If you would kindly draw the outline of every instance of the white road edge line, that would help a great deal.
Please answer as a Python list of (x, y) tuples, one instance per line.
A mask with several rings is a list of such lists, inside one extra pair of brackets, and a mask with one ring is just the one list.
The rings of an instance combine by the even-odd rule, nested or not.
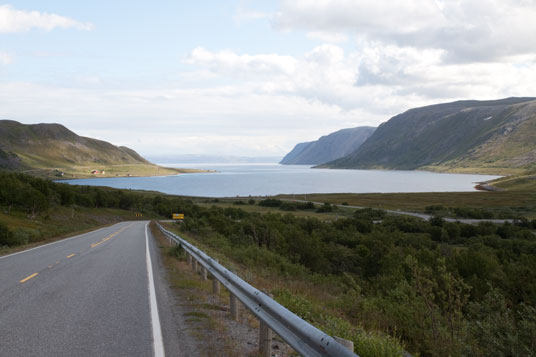
[(8, 258), (9, 257), (28, 252), (37, 249), (52, 245), (70, 240), (77, 238), (79, 238), (86, 235), (98, 232), (105, 229), (113, 227), (118, 224), (122, 223), (124, 222), (120, 222), (115, 224), (111, 226), (105, 227), (92, 231), (82, 234), (67, 238), (39, 246), (25, 250), (11, 254), (3, 256), (0, 256), (0, 259)]
[(149, 241), (147, 232), (148, 222), (145, 225), (146, 249), (146, 259), (148, 278), (148, 284), (150, 305), (151, 319), (152, 331), (153, 337), (154, 357), (163, 357), (165, 356), (159, 316), (156, 297), (153, 274), (152, 265), (149, 248)]

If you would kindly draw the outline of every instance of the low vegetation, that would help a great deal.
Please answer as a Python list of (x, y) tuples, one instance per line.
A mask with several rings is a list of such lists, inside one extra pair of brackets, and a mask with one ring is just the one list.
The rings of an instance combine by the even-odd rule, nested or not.
[[(326, 202), (340, 205), (345, 203), (354, 206), (425, 213), (432, 206), (440, 205), (449, 210), (456, 217), (455, 209), (472, 210), (481, 210), (491, 212), (494, 217), (519, 217), (536, 218), (536, 190), (520, 190), (510, 189), (506, 191), (496, 192), (460, 192), (428, 193), (401, 193), (333, 194), (309, 194), (305, 196), (293, 195), (280, 195), (276, 198), (289, 200), (298, 199), (305, 199), (317, 202)], [(458, 218), (465, 218), (463, 214)]]
[(402, 349), (425, 356), (462, 355), (530, 355), (536, 353), (536, 237), (532, 231), (536, 226), (536, 221), (527, 220), (499, 225), (484, 223), (473, 225), (445, 222), (439, 216), (428, 222), (409, 217), (391, 216), (380, 210), (358, 210), (353, 217), (327, 222), (314, 218), (298, 217), (291, 214), (247, 212), (237, 207), (203, 207), (184, 200), (177, 209), (187, 215), (180, 227), (181, 233), (210, 250), (216, 251), (256, 274), (269, 277), (275, 298), (303, 317), (330, 333), (354, 340), (357, 353), (366, 356), (399, 355)]
[(84, 186), (73, 186), (59, 183), (23, 174), (0, 172), (0, 247), (13, 247), (31, 244), (98, 226), (117, 222), (123, 220), (130, 220), (155, 217), (160, 217), (153, 208), (154, 204), (153, 195), (107, 188)]

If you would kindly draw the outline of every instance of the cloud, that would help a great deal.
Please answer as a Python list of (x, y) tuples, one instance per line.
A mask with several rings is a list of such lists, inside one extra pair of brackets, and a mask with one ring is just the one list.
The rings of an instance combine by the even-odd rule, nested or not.
[(71, 88), (20, 82), (0, 82), (0, 117), (28, 123), (45, 122), (60, 122), (81, 135), (96, 137), (116, 144), (129, 146), (143, 154), (156, 154), (191, 153), (210, 154), (216, 152), (229, 155), (264, 156), (283, 155), (295, 145), (297, 139), (312, 140), (343, 127), (350, 127), (361, 121), (369, 125), (373, 123), (369, 114), (364, 121), (365, 113), (359, 110), (342, 112), (338, 107), (298, 97), (281, 94), (256, 93), (249, 84), (208, 88), (180, 88), (107, 90), (94, 88)]
[(395, 0), (324, 0), (312, 2), (305, 0), (282, 0), (280, 8), (273, 21), (275, 27), (283, 30), (302, 29), (313, 32), (350, 33), (361, 40), (372, 41), (379, 41), (386, 45), (415, 48), (444, 50), (442, 60), (447, 63), (492, 62), (512, 56), (536, 53), (536, 41), (534, 35), (536, 31), (536, 0), (477, 0), (459, 1), (449, 0), (441, 1), (417, 0), (413, 1)]
[[(195, 48), (188, 57), (188, 63), (203, 67), (228, 82), (238, 82), (240, 86), (260, 95), (276, 95), (298, 97), (312, 103), (318, 102), (341, 111), (359, 110), (365, 108), (369, 113), (363, 116), (368, 119), (379, 113), (389, 113), (401, 108), (397, 104), (391, 107), (389, 96), (393, 94), (393, 88), (387, 88), (400, 74), (400, 69), (390, 69), (391, 75), (385, 71), (389, 63), (383, 51), (373, 54), (380, 49), (365, 49), (361, 54), (357, 52), (347, 54), (341, 47), (333, 44), (323, 44), (298, 57), (260, 54), (255, 55), (235, 53), (229, 50), (212, 52), (205, 49)], [(374, 78), (365, 79), (365, 70), (369, 71)], [(378, 88), (377, 84), (383, 84), (386, 88)], [(421, 59), (418, 54), (414, 54), (413, 58)], [(373, 94), (379, 94), (380, 98), (373, 98)], [(410, 62), (412, 58), (405, 58), (405, 62)], [(383, 102), (377, 106), (375, 102)], [(405, 57), (403, 52), (399, 57)], [(372, 89), (367, 86), (377, 86)]]
[(1, 52), (0, 53), (0, 64), (5, 65), (10, 64), (12, 62), (12, 58), (9, 54)]
[(358, 1), (346, 0), (322, 0), (313, 2), (306, 0), (282, 0), (280, 9), (275, 16), (274, 24), (277, 28), (289, 30), (296, 29), (310, 29), (318, 31), (338, 31), (353, 30), (373, 32), (384, 32), (409, 33), (435, 23), (440, 15), (439, 9), (433, 2), (426, 0), (407, 1), (403, 0), (391, 0), (387, 1), (377, 0), (362, 0)]
[(0, 33), (8, 33), (25, 32), (35, 28), (50, 31), (56, 28), (73, 28), (81, 30), (92, 30), (94, 26), (90, 23), (83, 23), (70, 18), (54, 14), (43, 13), (36, 11), (24, 11), (15, 9), (9, 5), (0, 5)]
[(283, 56), (275, 54), (249, 55), (239, 55), (231, 50), (224, 50), (216, 52), (211, 52), (199, 46), (192, 51), (186, 60), (186, 63), (206, 66), (215, 72), (222, 73), (231, 73), (237, 76), (249, 75), (253, 74), (260, 75), (273, 75), (289, 73), (293, 72), (295, 68), (296, 62), (294, 58), (290, 56)]
[(364, 119), (376, 118), (383, 113), (385, 121), (391, 115), (416, 106), (461, 99), (486, 99), (513, 96), (526, 96), (536, 92), (536, 56), (528, 55), (511, 56), (507, 62), (468, 63), (446, 63), (442, 61), (445, 51), (441, 49), (424, 49), (384, 44), (378, 41), (374, 42), (362, 41), (354, 52), (346, 52), (338, 45), (328, 44), (318, 46), (301, 56), (257, 55), (235, 53), (229, 50), (212, 52), (203, 48), (201, 56), (189, 55), (189, 63), (202, 67), (228, 83), (234, 83), (235, 88), (245, 88), (259, 95), (269, 95), (292, 96), (304, 99), (311, 103), (317, 102), (337, 108), (342, 112), (360, 110)]
[(334, 32), (312, 31), (314, 32), (309, 32), (307, 35), (308, 38), (323, 41), (321, 42), (332, 43), (340, 43), (345, 42), (349, 39), (348, 38), (345, 34), (341, 33)]

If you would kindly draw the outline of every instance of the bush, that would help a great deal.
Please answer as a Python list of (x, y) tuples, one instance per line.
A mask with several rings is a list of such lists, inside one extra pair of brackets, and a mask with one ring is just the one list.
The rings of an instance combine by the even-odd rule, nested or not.
[(0, 246), (4, 246), (2, 245), (9, 246), (14, 245), (13, 233), (9, 230), (7, 226), (1, 223), (0, 224)]
[(184, 250), (181, 245), (176, 245), (168, 250), (168, 255), (177, 258), (185, 258), (186, 256), (186, 254)]
[(325, 213), (332, 212), (333, 210), (333, 206), (329, 203), (325, 202), (323, 205), (316, 209), (316, 212), (321, 213)]
[(258, 205), (268, 207), (279, 207), (281, 206), (283, 202), (281, 200), (268, 198), (269, 199), (266, 199), (259, 201)]

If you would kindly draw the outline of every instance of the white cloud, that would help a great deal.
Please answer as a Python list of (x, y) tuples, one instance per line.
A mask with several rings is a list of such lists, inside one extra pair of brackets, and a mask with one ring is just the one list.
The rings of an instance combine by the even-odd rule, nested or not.
[(52, 30), (55, 28), (74, 28), (82, 30), (92, 30), (94, 26), (90, 23), (83, 23), (70, 18), (54, 14), (43, 13), (38, 11), (24, 11), (15, 9), (9, 5), (0, 5), (0, 33), (8, 33), (25, 32), (35, 28), (42, 29), (48, 31)]
[(248, 84), (204, 89), (196, 88), (166, 88), (155, 90), (113, 90), (63, 88), (19, 82), (0, 82), (0, 117), (28, 123), (43, 122), (60, 122), (79, 134), (96, 137), (116, 144), (129, 146), (143, 154), (159, 154), (188, 153), (211, 154), (215, 153), (248, 156), (270, 156), (283, 155), (294, 146), (297, 140), (312, 140), (331, 131), (355, 125), (363, 119), (364, 113), (358, 110), (341, 112), (340, 108), (317, 101), (310, 101), (300, 97), (277, 94), (257, 93)]
[(0, 64), (5, 65), (10, 64), (12, 62), (12, 58), (9, 54), (1, 52), (0, 53)]
[(334, 32), (314, 31), (313, 32), (309, 32), (307, 35), (308, 38), (323, 41), (321, 42), (332, 43), (340, 43), (345, 42), (349, 39), (348, 38), (345, 34), (341, 33)]
[(276, 27), (283, 29), (291, 29), (302, 28), (320, 31), (335, 31), (350, 30), (405, 33), (429, 26), (437, 22), (441, 15), (437, 5), (428, 0), (417, 0), (413, 1), (401, 0), (362, 0), (358, 1), (348, 0), (321, 0), (312, 2), (308, 0), (282, 0), (280, 9), (276, 15), (274, 22)]
[(192, 51), (186, 60), (187, 63), (206, 66), (215, 72), (224, 73), (232, 73), (238, 76), (254, 74), (259, 75), (274, 75), (294, 72), (296, 62), (294, 58), (290, 56), (283, 56), (275, 54), (251, 55), (238, 55), (231, 50), (224, 50), (216, 52), (212, 52), (200, 47)]
[[(357, 50), (346, 54), (338, 45), (324, 44), (299, 57), (239, 54), (230, 51), (218, 52), (202, 50), (203, 56), (190, 55), (189, 61), (206, 69), (225, 80), (235, 83), (236, 88), (246, 88), (260, 95), (296, 96), (312, 103), (317, 102), (346, 111), (360, 110), (364, 120), (377, 119), (377, 115), (383, 114), (383, 120), (404, 110), (421, 105), (461, 99), (483, 99), (531, 95), (536, 92), (536, 57), (529, 55), (511, 56), (508, 62), (446, 64), (441, 60), (445, 50), (437, 49), (423, 49), (384, 44), (380, 42), (364, 42), (359, 43)], [(284, 67), (281, 62), (289, 64)]]
[[(224, 51), (213, 52), (203, 49), (195, 49), (188, 58), (188, 62), (209, 69), (214, 74), (231, 81), (237, 81), (253, 92), (262, 95), (272, 95), (293, 96), (304, 99), (312, 103), (316, 102), (335, 107), (343, 111), (349, 111), (366, 108), (370, 113), (362, 119), (367, 120), (376, 114), (389, 112), (400, 108), (390, 106), (388, 98), (377, 99), (371, 98), (371, 93), (378, 92), (378, 88), (365, 88), (361, 86), (356, 86), (359, 76), (360, 63), (362, 59), (358, 53), (345, 54), (344, 50), (339, 46), (331, 44), (322, 44), (300, 57), (269, 55), (261, 55), (238, 54), (228, 50)], [(374, 101), (382, 101), (381, 110), (376, 110)], [(382, 89), (383, 94), (391, 89)]]
[(303, 29), (314, 32), (349, 32), (358, 38), (370, 41), (381, 41), (384, 45), (445, 50), (443, 60), (447, 62), (494, 62), (509, 56), (536, 53), (536, 44), (534, 35), (536, 31), (536, 0), (470, 0), (464, 1), (448, 0), (442, 1), (416, 0), (412, 1), (400, 0), (321, 0), (313, 2), (306, 0), (282, 0), (280, 9), (275, 17), (274, 23), (277, 28), (288, 30)]

